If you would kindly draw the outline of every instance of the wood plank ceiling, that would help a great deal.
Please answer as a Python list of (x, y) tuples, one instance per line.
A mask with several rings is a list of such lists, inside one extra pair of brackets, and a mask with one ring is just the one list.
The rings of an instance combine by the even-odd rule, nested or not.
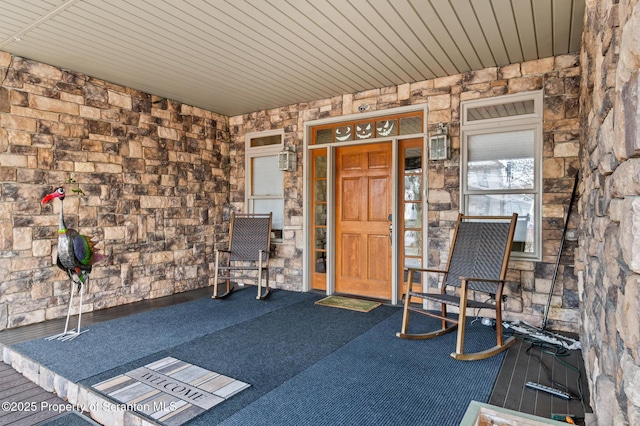
[(0, 0), (0, 50), (92, 76), (230, 116), (371, 89), (580, 51), (585, 0), (77, 0)]

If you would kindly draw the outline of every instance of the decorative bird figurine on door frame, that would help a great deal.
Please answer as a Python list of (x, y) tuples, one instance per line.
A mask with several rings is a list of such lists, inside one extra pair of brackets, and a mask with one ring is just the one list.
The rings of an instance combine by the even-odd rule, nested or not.
[[(60, 202), (57, 257), (56, 265), (67, 273), (72, 282), (71, 289), (71, 293), (64, 332), (60, 334), (49, 337), (48, 340), (58, 339), (59, 340), (70, 340), (89, 330), (80, 331), (84, 286), (88, 281), (93, 265), (103, 259), (104, 256), (97, 254), (97, 250), (94, 246), (94, 242), (87, 237), (78, 233), (76, 230), (67, 228), (64, 221), (63, 204), (65, 197), (65, 191), (63, 187), (58, 187), (51, 193), (47, 195), (42, 199), (41, 203), (46, 204), (57, 198)], [(68, 331), (68, 327), (72, 303), (76, 285), (78, 289), (80, 301), (77, 329)]]

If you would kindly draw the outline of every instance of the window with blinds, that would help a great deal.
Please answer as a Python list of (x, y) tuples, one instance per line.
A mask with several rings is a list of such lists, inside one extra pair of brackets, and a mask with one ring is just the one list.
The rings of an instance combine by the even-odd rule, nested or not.
[(541, 176), (542, 150), (542, 92), (529, 93), (462, 103), (463, 123), (461, 127), (462, 143), (461, 208), (465, 214), (483, 216), (504, 216), (518, 213), (518, 223), (514, 240), (513, 254), (518, 258), (539, 259), (541, 254)]
[(278, 153), (283, 149), (283, 132), (279, 131), (274, 133), (247, 135), (246, 148), (246, 165), (247, 169), (246, 182), (246, 201), (248, 213), (272, 213), (272, 241), (281, 242), (283, 237), (284, 221), (283, 174), (278, 167)]

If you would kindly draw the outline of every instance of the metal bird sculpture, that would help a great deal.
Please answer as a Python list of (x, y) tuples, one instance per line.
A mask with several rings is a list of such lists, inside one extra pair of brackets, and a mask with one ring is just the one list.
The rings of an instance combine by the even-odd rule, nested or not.
[[(45, 196), (42, 200), (42, 204), (46, 204), (57, 198), (60, 202), (57, 259), (56, 263), (58, 267), (67, 273), (72, 282), (68, 311), (65, 325), (65, 329), (63, 333), (50, 337), (49, 340), (57, 339), (62, 340), (70, 340), (81, 334), (80, 328), (82, 309), (82, 302), (84, 287), (88, 280), (92, 269), (92, 266), (104, 257), (98, 254), (93, 242), (87, 237), (78, 233), (76, 230), (67, 228), (64, 221), (63, 204), (65, 197), (65, 193), (64, 188), (58, 187), (51, 193)], [(78, 320), (78, 327), (74, 330), (68, 331), (69, 320), (73, 298), (76, 285), (80, 298), (80, 302)]]

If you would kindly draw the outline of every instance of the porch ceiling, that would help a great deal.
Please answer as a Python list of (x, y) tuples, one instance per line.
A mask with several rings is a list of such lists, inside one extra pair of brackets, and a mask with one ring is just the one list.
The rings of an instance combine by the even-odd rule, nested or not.
[(338, 95), (461, 73), (466, 71), (510, 64), (579, 51), (581, 40), (585, 0), (210, 0), (0, 0), (0, 50), (85, 74), (230, 116)]

